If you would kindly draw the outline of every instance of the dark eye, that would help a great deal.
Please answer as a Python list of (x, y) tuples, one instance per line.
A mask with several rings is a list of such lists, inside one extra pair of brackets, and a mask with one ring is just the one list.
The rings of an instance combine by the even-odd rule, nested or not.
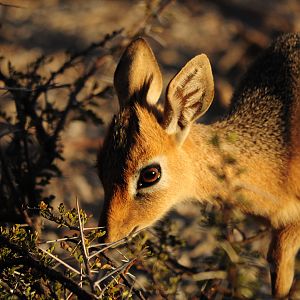
[(140, 176), (138, 182), (138, 188), (142, 188), (151, 186), (155, 184), (160, 180), (161, 176), (161, 169), (159, 165), (151, 165), (146, 167), (140, 172)]

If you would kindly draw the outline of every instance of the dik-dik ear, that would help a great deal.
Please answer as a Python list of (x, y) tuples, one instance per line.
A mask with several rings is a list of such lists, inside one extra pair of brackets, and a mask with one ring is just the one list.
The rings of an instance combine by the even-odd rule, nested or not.
[(195, 57), (186, 64), (182, 69), (170, 82), (167, 89), (165, 106), (164, 111), (164, 126), (168, 134), (174, 134), (179, 144), (183, 143), (189, 131), (190, 125), (207, 111), (213, 99), (214, 93), (214, 86), (211, 68), (209, 61), (206, 55), (202, 54)]
[(120, 108), (121, 108), (132, 102), (137, 101), (142, 104), (145, 100), (149, 104), (155, 104), (158, 100), (160, 96), (162, 88), (162, 76), (158, 64), (152, 51), (146, 41), (142, 38), (138, 38), (129, 44), (121, 58), (114, 75), (114, 84), (119, 100)]

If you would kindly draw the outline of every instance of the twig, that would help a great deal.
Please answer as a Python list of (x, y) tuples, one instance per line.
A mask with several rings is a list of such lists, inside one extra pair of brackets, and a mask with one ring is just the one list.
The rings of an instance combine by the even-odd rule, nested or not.
[(100, 279), (96, 281), (95, 281), (94, 285), (97, 286), (103, 281), (117, 273), (122, 272), (122, 271), (127, 269), (130, 266), (136, 261), (136, 258), (133, 259), (132, 259), (127, 263), (126, 263), (120, 266), (114, 270), (110, 272)]
[(23, 260), (22, 259), (23, 264), (31, 268), (33, 268), (42, 275), (44, 276), (46, 275), (49, 279), (57, 281), (61, 283), (65, 287), (71, 291), (81, 299), (96, 299), (96, 297), (90, 293), (80, 288), (77, 283), (65, 276), (61, 273), (49, 267), (44, 265), (40, 260), (34, 257), (28, 252), (24, 249), (15, 244), (11, 243), (6, 237), (0, 235), (0, 244), (5, 247), (9, 248), (18, 254), (22, 256)]
[(209, 271), (201, 272), (192, 276), (193, 280), (197, 281), (201, 281), (213, 279), (226, 279), (227, 277), (227, 271), (220, 270), (218, 271)]
[[(132, 286), (124, 275), (125, 274), (120, 274), (120, 275), (123, 280), (125, 284), (128, 288), (132, 288), (130, 287)], [(134, 292), (137, 297), (142, 300), (145, 300), (145, 298), (140, 291), (138, 291), (135, 289), (133, 289)], [(109, 263), (112, 267), (115, 267), (114, 263), (106, 254), (102, 253), (102, 255)]]
[(49, 86), (44, 85), (36, 86), (36, 87), (32, 89), (24, 87), (12, 87), (8, 86), (0, 87), (0, 90), (13, 91), (33, 92), (36, 91), (44, 91), (52, 89), (56, 89), (69, 88), (70, 86), (70, 84), (64, 84), (58, 85), (52, 84), (54, 85), (47, 85)]
[(86, 248), (84, 234), (84, 226), (81, 219), (80, 213), (80, 209), (78, 199), (76, 196), (76, 205), (79, 223), (80, 233), (81, 242), (83, 251), (83, 259), (85, 266), (88, 280), (92, 291), (95, 292), (94, 286), (91, 276), (92, 276), (90, 267), (89, 262), (89, 256), (88, 252)]
[(112, 282), (116, 280), (116, 279), (114, 276), (113, 278), (109, 283), (105, 284), (104, 289), (103, 287), (102, 291), (99, 285), (97, 287), (101, 292), (99, 296), (99, 299), (102, 299), (106, 290), (108, 289)]
[(82, 230), (86, 231), (91, 230), (104, 229), (104, 227), (102, 226), (99, 226), (95, 227), (86, 227)]
[(133, 290), (133, 286), (134, 288), (135, 281), (133, 281), (133, 282), (130, 289), (127, 297), (126, 300), (129, 300), (129, 296), (130, 297)]
[[(99, 250), (93, 254), (89, 256), (89, 260), (90, 259), (94, 257), (108, 249), (114, 247), (121, 245), (129, 241), (135, 236), (139, 234), (141, 232), (149, 228), (147, 227), (146, 227), (139, 230), (134, 232), (134, 231), (132, 232), (127, 236), (115, 242), (107, 244), (107, 246)], [(96, 246), (91, 246), (91, 248), (94, 247)], [(97, 243), (96, 247), (98, 245)], [(103, 244), (98, 244), (101, 245)]]
[(67, 105), (63, 111), (61, 116), (55, 129), (54, 132), (53, 136), (50, 138), (53, 140), (54, 144), (58, 138), (58, 136), (60, 132), (63, 128), (68, 115), (72, 107), (76, 107), (77, 105), (77, 96), (84, 86), (88, 78), (93, 75), (96, 70), (96, 66), (95, 65), (91, 67), (91, 68), (86, 74), (78, 78), (74, 84), (74, 90), (70, 93)]
[(57, 257), (51, 253), (41, 248), (37, 248), (40, 250), (51, 257), (57, 261), (61, 264), (65, 266), (68, 269), (79, 275), (81, 274), (80, 272), (68, 264)]
[(71, 293), (67, 296), (66, 300), (72, 299), (70, 298), (73, 296), (73, 292), (69, 292)]
[(131, 37), (135, 37), (136, 35), (141, 34), (142, 31), (145, 31), (145, 29), (149, 23), (150, 23), (155, 19), (157, 19), (159, 15), (163, 13), (163, 12), (167, 7), (169, 5), (173, 2), (175, 2), (175, 0), (162, 0), (160, 1), (159, 1), (155, 8), (150, 11), (139, 23), (134, 25), (134, 26), (130, 31), (129, 29), (129, 34)]
[(57, 76), (63, 73), (67, 69), (72, 66), (73, 62), (78, 58), (86, 55), (96, 48), (105, 47), (106, 43), (113, 39), (123, 31), (123, 29), (119, 29), (121, 30), (114, 31), (110, 34), (107, 34), (100, 42), (96, 43), (92, 43), (90, 46), (83, 50), (76, 53), (72, 54), (69, 58), (59, 69), (54, 72), (51, 73), (51, 75), (47, 81), (45, 85), (49, 85)]
[(84, 236), (84, 232), (82, 231), (84, 231), (82, 222), (80, 214), (80, 209), (78, 199), (76, 196), (76, 205), (78, 217), (80, 233), (80, 235), (82, 246), (84, 253), (85, 259), (86, 257), (86, 261), (88, 264), (88, 256), (89, 256), (86, 248)]
[(79, 236), (75, 236), (77, 237), (69, 237), (63, 238), (52, 240), (42, 242), (38, 242), (38, 244), (43, 244), (54, 243), (64, 241), (75, 240), (79, 238)]

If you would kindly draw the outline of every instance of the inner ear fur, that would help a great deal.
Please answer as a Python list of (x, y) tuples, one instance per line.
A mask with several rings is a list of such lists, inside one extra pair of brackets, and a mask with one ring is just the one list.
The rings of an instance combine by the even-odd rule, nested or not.
[(214, 85), (211, 67), (208, 58), (204, 53), (195, 57), (186, 64), (174, 77), (170, 82), (167, 89), (164, 111), (164, 127), (168, 134), (175, 134), (179, 143), (182, 143), (185, 139), (189, 131), (190, 125), (194, 122), (207, 111), (213, 100), (214, 92)]
[(123, 54), (116, 69), (114, 76), (114, 84), (119, 100), (120, 108), (122, 108), (129, 104), (138, 101), (141, 105), (146, 103), (153, 105), (157, 102), (160, 96), (162, 88), (162, 76), (158, 64), (152, 51), (146, 41), (142, 38), (138, 38), (130, 43)]

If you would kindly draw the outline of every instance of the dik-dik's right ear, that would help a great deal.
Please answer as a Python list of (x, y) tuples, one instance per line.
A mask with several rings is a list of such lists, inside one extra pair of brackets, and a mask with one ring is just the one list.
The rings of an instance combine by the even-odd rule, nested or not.
[(213, 99), (214, 93), (214, 86), (211, 68), (209, 61), (206, 55), (202, 54), (195, 57), (186, 64), (182, 69), (170, 82), (167, 89), (166, 99), (164, 111), (164, 126), (167, 133), (171, 135), (175, 135), (179, 144), (183, 143), (189, 131), (190, 125), (207, 111)]
[(136, 101), (141, 104), (145, 104), (145, 102), (152, 105), (156, 103), (160, 96), (162, 88), (162, 77), (156, 60), (152, 51), (145, 40), (140, 37), (129, 44), (121, 58), (114, 75), (114, 84), (119, 100), (120, 108), (122, 108), (128, 104), (131, 104)]

